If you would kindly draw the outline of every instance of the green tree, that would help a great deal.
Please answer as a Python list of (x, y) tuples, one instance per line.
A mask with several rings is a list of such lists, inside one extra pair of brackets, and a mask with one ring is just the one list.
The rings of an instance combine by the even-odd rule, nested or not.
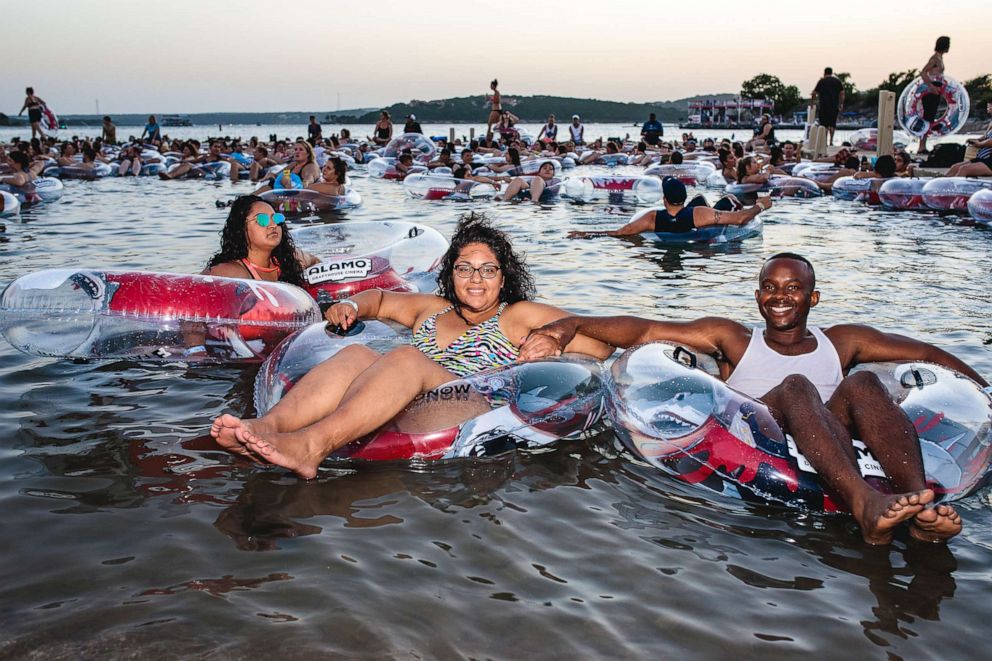
[(992, 74), (984, 74), (963, 83), (969, 95), (971, 103), (971, 112), (973, 116), (980, 116), (984, 114), (986, 103), (992, 99)]
[(912, 69), (901, 72), (890, 73), (886, 80), (880, 83), (876, 91), (884, 90), (895, 92), (897, 96), (901, 93), (904, 88), (917, 77), (919, 73), (917, 69)]
[(778, 77), (768, 74), (759, 74), (754, 77), (743, 82), (741, 86), (741, 96), (748, 98), (772, 100), (775, 104), (776, 113), (785, 114), (802, 104), (804, 98), (798, 87), (791, 85), (786, 87)]

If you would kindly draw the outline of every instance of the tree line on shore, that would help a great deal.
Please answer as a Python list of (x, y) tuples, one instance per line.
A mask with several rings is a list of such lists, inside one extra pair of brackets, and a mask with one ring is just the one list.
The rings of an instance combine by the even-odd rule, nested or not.
[[(773, 100), (777, 114), (784, 115), (805, 108), (816, 81), (811, 82), (808, 90), (800, 90), (796, 85), (785, 85), (777, 76), (762, 73), (742, 82), (740, 93), (742, 97)], [(835, 76), (841, 80), (845, 90), (845, 111), (873, 114), (877, 111), (879, 92), (884, 91), (893, 91), (896, 95), (897, 99), (907, 85), (919, 75), (917, 68), (891, 73), (875, 87), (859, 90), (851, 79), (851, 74), (846, 72), (835, 72)], [(984, 114), (986, 102), (992, 99), (992, 74), (987, 73), (962, 82), (969, 94), (971, 100), (972, 116)]]

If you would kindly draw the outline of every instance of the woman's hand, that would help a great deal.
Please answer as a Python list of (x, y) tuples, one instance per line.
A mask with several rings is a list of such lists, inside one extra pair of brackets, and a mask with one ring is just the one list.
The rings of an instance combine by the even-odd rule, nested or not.
[(338, 326), (343, 330), (347, 330), (359, 319), (357, 305), (348, 298), (347, 302), (341, 301), (331, 306), (325, 313), (325, 319), (332, 325)]

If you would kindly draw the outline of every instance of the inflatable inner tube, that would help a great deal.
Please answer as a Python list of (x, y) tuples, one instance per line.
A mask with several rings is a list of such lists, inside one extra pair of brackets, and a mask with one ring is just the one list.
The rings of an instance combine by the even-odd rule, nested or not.
[[(847, 506), (826, 488), (790, 438), (783, 434), (764, 405), (739, 393), (701, 369), (696, 353), (667, 343), (652, 343), (628, 350), (612, 365), (608, 394), (608, 410), (621, 440), (636, 456), (676, 478), (726, 496), (826, 511), (844, 511)], [(898, 365), (881, 363), (863, 366), (877, 375), (919, 432), (927, 480), (940, 499), (951, 500), (966, 497), (986, 481), (992, 450), (992, 398), (974, 382), (944, 367), (920, 363)], [(874, 457), (857, 441), (861, 473), (877, 488), (884, 490), (886, 479)]]
[(978, 222), (987, 225), (992, 224), (992, 189), (983, 189), (976, 192), (970, 197), (967, 205), (970, 216)]
[(64, 179), (94, 180), (112, 175), (113, 170), (110, 165), (102, 162), (94, 162), (90, 168), (81, 164), (72, 166), (61, 166), (58, 170), (58, 176)]
[(6, 191), (0, 191), (0, 217), (11, 217), (19, 214), (21, 206), (21, 202), (15, 195)]
[(992, 188), (992, 179), (983, 179), (959, 177), (943, 177), (930, 180), (923, 186), (922, 193), (924, 202), (930, 209), (943, 212), (967, 213), (969, 200), (973, 194), (980, 190)]
[(440, 174), (415, 174), (407, 176), (403, 182), (404, 189), (411, 198), (429, 200), (467, 201), (481, 199), (490, 199), (498, 193), (498, 189), (491, 184), (462, 179), (458, 179)]
[(362, 198), (360, 194), (347, 186), (344, 195), (335, 196), (323, 194), (317, 191), (309, 189), (275, 189), (263, 192), (260, 197), (272, 206), (277, 211), (282, 213), (290, 218), (300, 218), (320, 212), (356, 208), (362, 204)]
[(611, 204), (655, 204), (662, 199), (662, 181), (656, 177), (642, 176), (590, 176), (588, 177), (571, 177), (564, 180), (561, 187), (561, 196), (569, 200), (580, 203), (587, 203), (601, 201)]
[[(899, 98), (897, 106), (897, 118), (900, 124), (907, 132), (916, 137), (949, 135), (958, 132), (968, 119), (970, 108), (970, 100), (967, 90), (953, 78), (945, 75), (935, 95), (922, 78), (918, 77), (905, 87)], [(930, 100), (938, 102), (932, 121), (926, 117), (926, 106)]]
[[(431, 460), (498, 455), (519, 448), (541, 448), (562, 439), (581, 439), (600, 419), (604, 400), (600, 363), (573, 354), (559, 358), (520, 363), (452, 381), (418, 396), (402, 413), (377, 431), (338, 450), (329, 458), (376, 461), (397, 460)], [(286, 339), (261, 367), (255, 382), (255, 404), (259, 415), (269, 411), (305, 372), (349, 344), (360, 342), (382, 351), (403, 342), (401, 335), (377, 322), (362, 322), (343, 338), (321, 322)]]
[(644, 174), (648, 176), (654, 176), (662, 178), (666, 176), (674, 176), (687, 185), (694, 186), (703, 184), (716, 171), (713, 165), (706, 161), (700, 161), (692, 163), (672, 164), (656, 164), (646, 168)]
[(418, 133), (405, 133), (392, 139), (386, 146), (383, 151), (383, 156), (390, 158), (397, 158), (407, 149), (411, 150), (415, 160), (419, 160), (425, 162), (434, 158), (436, 154), (436, 146), (431, 140), (422, 134)]
[(833, 182), (831, 192), (833, 197), (840, 200), (864, 202), (868, 204), (880, 204), (880, 199), (877, 191), (885, 180), (880, 178), (856, 178), (849, 176), (839, 178)]
[(425, 174), (429, 171), (426, 166), (418, 165), (411, 165), (405, 175), (401, 173), (397, 170), (393, 159), (379, 158), (369, 162), (367, 166), (368, 174), (372, 178), (391, 180), (402, 180), (407, 176), (414, 174)]
[(0, 292), (0, 331), (11, 345), (26, 353), (47, 357), (101, 359), (107, 358), (158, 361), (192, 360), (212, 362), (259, 361), (290, 333), (323, 318), (315, 302), (301, 289), (288, 284), (197, 275), (130, 271), (116, 271), (62, 268), (40, 271), (20, 277)]
[(297, 247), (319, 257), (322, 262), (304, 271), (307, 291), (321, 303), (342, 299), (368, 289), (376, 288), (392, 291), (432, 293), (436, 288), (436, 280), (441, 258), (449, 246), (447, 240), (433, 228), (402, 221), (376, 221), (329, 225), (316, 225), (292, 230), (292, 236)]
[(885, 181), (879, 188), (877, 192), (880, 204), (887, 210), (930, 210), (923, 198), (923, 188), (930, 179), (921, 179), (896, 177)]

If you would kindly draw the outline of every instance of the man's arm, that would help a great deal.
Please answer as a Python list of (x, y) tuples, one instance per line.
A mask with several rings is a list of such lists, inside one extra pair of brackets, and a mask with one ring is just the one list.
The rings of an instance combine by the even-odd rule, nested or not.
[(741, 225), (745, 224), (754, 218), (763, 210), (772, 207), (771, 199), (767, 197), (758, 198), (755, 205), (738, 211), (722, 211), (703, 206), (695, 207), (693, 211), (693, 224), (697, 227), (703, 227), (713, 225)]
[(934, 363), (957, 371), (969, 377), (984, 387), (989, 385), (987, 381), (960, 359), (948, 352), (928, 343), (895, 333), (887, 333), (868, 326), (851, 324), (835, 326), (825, 331), (838, 350), (845, 370), (860, 363), (873, 362), (922, 361)]
[(747, 329), (738, 323), (722, 318), (708, 317), (686, 322), (657, 321), (633, 316), (588, 317), (572, 316), (555, 321), (533, 331), (521, 347), (521, 359), (532, 352), (538, 355), (559, 354), (572, 340), (577, 333), (615, 347), (625, 348), (653, 341), (671, 341), (686, 344), (696, 349), (712, 354), (722, 354), (725, 341), (736, 334), (746, 335)]
[(633, 220), (621, 228), (614, 230), (588, 231), (570, 231), (567, 238), (587, 238), (597, 236), (611, 236), (615, 237), (636, 235), (641, 233), (654, 231), (655, 214), (649, 211), (636, 216)]

